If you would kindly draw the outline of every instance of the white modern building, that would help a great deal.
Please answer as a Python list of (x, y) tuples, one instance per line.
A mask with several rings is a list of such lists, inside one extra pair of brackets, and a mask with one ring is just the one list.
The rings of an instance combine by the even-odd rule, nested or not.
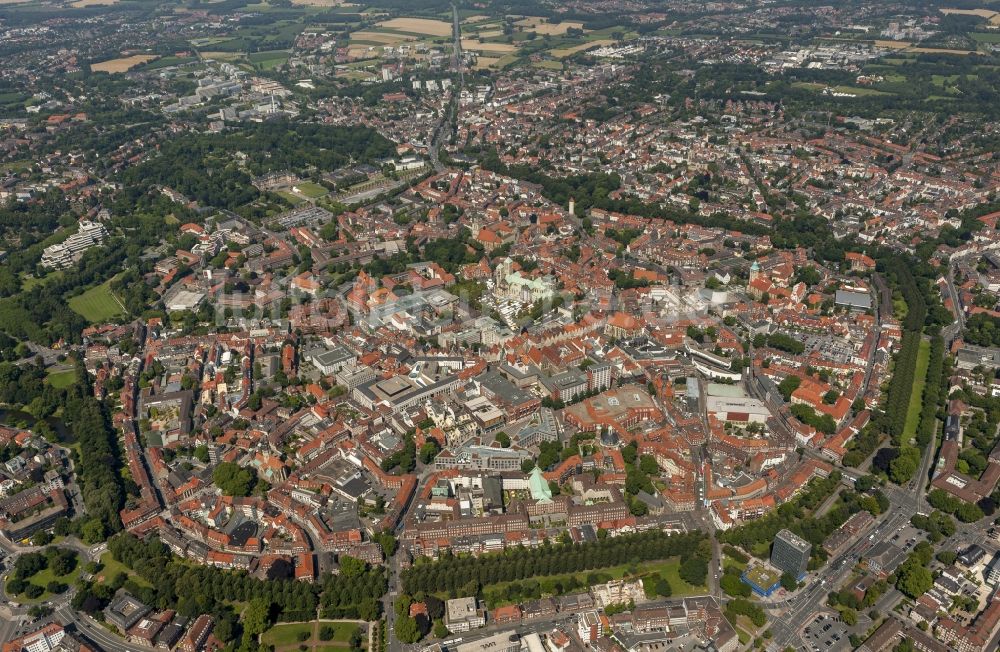
[(108, 238), (108, 232), (102, 223), (85, 220), (79, 223), (78, 232), (70, 236), (62, 243), (51, 245), (44, 250), (40, 261), (43, 266), (55, 269), (62, 269), (70, 267), (79, 261), (85, 251), (94, 246), (101, 245)]

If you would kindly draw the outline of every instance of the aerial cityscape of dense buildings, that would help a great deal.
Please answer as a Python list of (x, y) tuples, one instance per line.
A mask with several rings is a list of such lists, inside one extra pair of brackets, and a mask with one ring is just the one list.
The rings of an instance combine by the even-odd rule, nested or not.
[(0, 3), (0, 636), (4, 652), (337, 652), (960, 651), (1000, 650), (1000, 211), (1000, 13), (987, 3), (654, 2), (235, 0), (16, 0)]

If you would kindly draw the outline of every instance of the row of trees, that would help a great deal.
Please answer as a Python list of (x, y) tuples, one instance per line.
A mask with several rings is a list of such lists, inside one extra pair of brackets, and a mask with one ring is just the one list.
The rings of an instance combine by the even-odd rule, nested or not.
[(446, 557), (437, 562), (420, 561), (402, 574), (403, 589), (409, 594), (449, 591), (464, 587), (480, 587), (499, 583), (543, 576), (565, 574), (604, 568), (625, 563), (655, 560), (678, 556), (684, 561), (699, 556), (699, 548), (706, 539), (704, 533), (696, 532), (664, 536), (661, 532), (651, 532), (608, 538), (581, 544), (546, 544), (539, 548), (529, 549), (518, 548), (474, 558)]
[(944, 384), (950, 374), (946, 373), (945, 348), (943, 339), (938, 335), (931, 338), (930, 347), (930, 354), (922, 405), (916, 436), (916, 442), (922, 451), (935, 440), (938, 409), (946, 398), (947, 388)]
[[(108, 540), (108, 547), (114, 558), (133, 571), (144, 583), (124, 579), (120, 582), (141, 601), (160, 609), (173, 608), (186, 617), (206, 613), (227, 617), (230, 603), (260, 601), (266, 605), (271, 616), (284, 621), (310, 620), (315, 618), (320, 593), (325, 598), (330, 577), (326, 577), (320, 585), (312, 585), (289, 578), (291, 568), (280, 569), (275, 573), (287, 576), (263, 581), (240, 571), (227, 571), (208, 566), (190, 565), (173, 556), (168, 548), (155, 538), (143, 541), (124, 531)], [(107, 595), (100, 585), (86, 582), (74, 600), (74, 608), (94, 613), (104, 607)], [(334, 591), (339, 594), (338, 599), (345, 603), (356, 594), (355, 584), (358, 578), (334, 578)], [(384, 588), (375, 597), (376, 603)]]
[(71, 388), (63, 414), (68, 429), (73, 432), (79, 444), (79, 463), (75, 468), (88, 518), (81, 527), (81, 535), (86, 543), (99, 543), (108, 535), (121, 529), (119, 511), (123, 506), (125, 494), (121, 477), (119, 473), (120, 461), (116, 434), (109, 417), (106, 406), (95, 398), (89, 386), (89, 376), (82, 362), (77, 362), (77, 381)]
[(882, 425), (885, 431), (890, 435), (897, 446), (903, 443), (901, 439), (905, 425), (906, 417), (910, 401), (921, 340), (921, 331), (904, 331), (901, 347), (895, 361), (892, 376), (888, 388)]

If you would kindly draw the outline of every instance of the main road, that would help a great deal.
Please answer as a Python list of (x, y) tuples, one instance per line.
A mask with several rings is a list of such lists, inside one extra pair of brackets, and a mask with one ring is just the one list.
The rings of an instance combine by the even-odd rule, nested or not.
[(853, 565), (874, 545), (905, 525), (916, 511), (909, 505), (904, 505), (886, 514), (878, 526), (868, 535), (858, 540), (846, 551), (830, 561), (825, 567), (814, 576), (809, 585), (791, 598), (763, 606), (770, 612), (772, 623), (771, 630), (774, 635), (768, 646), (768, 651), (780, 651), (789, 646), (798, 647), (803, 645), (799, 633), (815, 612), (820, 610), (829, 590), (845, 576)]

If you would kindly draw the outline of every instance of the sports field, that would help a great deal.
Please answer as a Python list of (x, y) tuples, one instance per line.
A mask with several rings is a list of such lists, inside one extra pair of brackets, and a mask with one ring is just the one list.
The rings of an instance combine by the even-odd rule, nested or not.
[(124, 315), (124, 311), (118, 300), (114, 298), (110, 288), (110, 280), (102, 284), (89, 289), (82, 294), (71, 298), (68, 303), (70, 308), (92, 323), (104, 322)]

